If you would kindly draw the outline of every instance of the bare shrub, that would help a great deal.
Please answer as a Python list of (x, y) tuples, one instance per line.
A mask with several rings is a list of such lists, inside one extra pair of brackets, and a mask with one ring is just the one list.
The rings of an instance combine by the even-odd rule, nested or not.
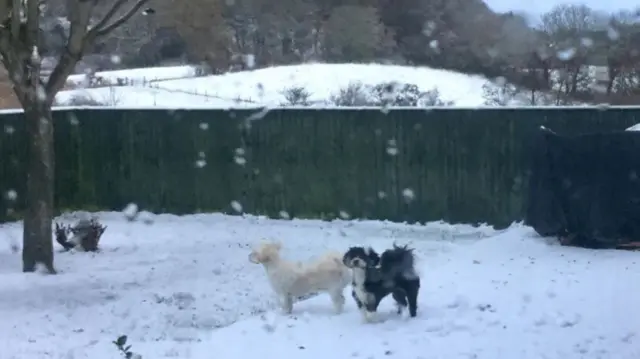
[(335, 94), (331, 95), (330, 99), (330, 103), (336, 106), (372, 106), (374, 105), (370, 97), (370, 90), (360, 82), (352, 82), (344, 88), (342, 88)]
[(282, 91), (283, 96), (284, 96), (286, 101), (283, 105), (300, 106), (309, 106), (310, 104), (309, 100), (311, 93), (305, 88), (301, 86), (296, 86), (290, 87)]
[(63, 103), (56, 101), (56, 106), (104, 106), (107, 105), (97, 100), (91, 96), (87, 94), (78, 94), (72, 96), (69, 100)]

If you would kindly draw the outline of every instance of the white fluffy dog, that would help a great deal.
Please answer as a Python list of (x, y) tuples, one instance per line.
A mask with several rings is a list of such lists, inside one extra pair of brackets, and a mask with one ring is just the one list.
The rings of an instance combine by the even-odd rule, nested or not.
[(351, 280), (351, 270), (343, 264), (342, 259), (343, 254), (338, 252), (329, 252), (312, 262), (308, 263), (293, 262), (285, 260), (280, 257), (281, 243), (265, 241), (253, 249), (249, 257), (250, 262), (263, 265), (272, 288), (280, 299), (283, 311), (288, 314), (292, 312), (294, 298), (318, 292), (325, 292), (329, 294), (333, 303), (336, 313), (342, 313), (345, 303), (344, 288), (348, 286)]

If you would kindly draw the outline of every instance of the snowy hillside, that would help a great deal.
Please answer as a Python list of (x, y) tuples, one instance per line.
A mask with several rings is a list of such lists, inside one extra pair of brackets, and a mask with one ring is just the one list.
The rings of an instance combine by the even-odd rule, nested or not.
[[(173, 108), (190, 107), (219, 108), (238, 107), (279, 106), (286, 103), (285, 92), (293, 88), (303, 88), (309, 93), (309, 102), (325, 107), (331, 98), (354, 82), (372, 86), (388, 82), (399, 82), (417, 85), (421, 91), (438, 90), (441, 100), (465, 107), (484, 105), (483, 85), (495, 86), (483, 77), (466, 75), (450, 71), (419, 67), (370, 64), (306, 64), (290, 66), (282, 66), (214, 76), (196, 77), (194, 69), (190, 67), (153, 68), (115, 71), (95, 74), (104, 79), (102, 83), (124, 86), (66, 90), (57, 95), (57, 105), (72, 105), (74, 97), (89, 98), (109, 106), (128, 107), (169, 107)], [(84, 75), (74, 75), (70, 82), (76, 86), (89, 85)], [(521, 104), (514, 100), (513, 105)]]
[[(60, 274), (55, 277), (20, 273), (20, 255), (12, 253), (9, 247), (21, 234), (21, 222), (0, 225), (0, 342), (3, 359), (111, 359), (120, 357), (111, 341), (126, 333), (133, 350), (146, 359), (178, 358), (185, 359), (293, 358), (302, 359), (351, 358), (445, 358), (594, 359), (599, 358), (640, 359), (637, 341), (640, 331), (638, 303), (640, 296), (638, 254), (618, 251), (595, 251), (557, 246), (556, 242), (535, 236), (530, 228), (514, 225), (505, 231), (439, 223), (408, 225), (371, 221), (274, 220), (251, 216), (233, 217), (216, 213), (185, 216), (149, 215), (144, 222), (126, 222), (122, 213), (98, 213), (99, 218), (108, 228), (102, 240), (103, 253), (57, 253), (56, 260)], [(293, 316), (279, 313), (261, 267), (248, 262), (249, 247), (265, 236), (282, 240), (286, 258), (306, 260), (328, 249), (344, 250), (351, 245), (370, 245), (382, 251), (396, 241), (415, 246), (422, 279), (417, 319), (396, 318), (390, 297), (384, 300), (380, 310), (381, 323), (364, 325), (349, 295), (345, 314), (334, 316), (328, 298), (320, 296), (295, 304)], [(79, 217), (67, 215), (58, 219), (69, 224)]]

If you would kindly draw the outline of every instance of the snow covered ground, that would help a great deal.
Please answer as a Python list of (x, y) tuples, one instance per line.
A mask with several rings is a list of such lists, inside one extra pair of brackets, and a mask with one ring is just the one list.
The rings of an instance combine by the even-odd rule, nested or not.
[[(596, 251), (559, 246), (551, 240), (536, 237), (531, 229), (516, 224), (504, 231), (434, 222), (423, 226), (370, 221), (352, 221), (272, 220), (254, 216), (236, 217), (214, 214), (182, 216), (160, 215), (150, 217), (154, 223), (126, 222), (122, 213), (98, 213), (100, 220), (107, 225), (102, 254), (57, 253), (58, 277), (20, 273), (20, 255), (11, 253), (9, 244), (21, 235), (21, 223), (11, 223), (0, 226), (0, 358), (5, 359), (80, 358), (103, 359), (120, 357), (111, 341), (126, 333), (133, 350), (146, 358), (191, 358), (195, 359), (284, 358), (485, 358), (640, 359), (640, 307), (640, 270), (638, 253), (615, 251)], [(277, 309), (261, 267), (247, 261), (250, 246), (265, 236), (282, 240), (287, 258), (307, 259), (329, 248), (343, 250), (354, 244), (368, 244), (382, 250), (396, 241), (416, 246), (423, 283), (419, 301), (419, 316), (414, 319), (398, 318), (393, 312), (391, 298), (386, 299), (380, 309), (381, 323), (363, 324), (350, 297), (344, 314), (334, 315), (328, 298), (320, 296), (295, 304), (293, 316), (282, 315)], [(57, 219), (70, 224), (80, 215), (69, 214)]]
[[(107, 83), (115, 83), (122, 82), (130, 85), (107, 88), (86, 88), (63, 91), (56, 97), (57, 103), (62, 106), (70, 104), (71, 98), (79, 96), (90, 97), (109, 106), (124, 107), (215, 108), (273, 106), (279, 106), (286, 103), (285, 90), (296, 87), (304, 87), (310, 94), (309, 101), (323, 105), (334, 95), (352, 83), (371, 85), (394, 81), (418, 85), (421, 91), (429, 91), (437, 88), (443, 101), (453, 101), (454, 105), (462, 107), (481, 106), (486, 102), (483, 96), (483, 85), (496, 87), (485, 78), (432, 68), (373, 64), (303, 64), (290, 66), (280, 66), (256, 70), (201, 77), (195, 77), (195, 69), (189, 66), (179, 67), (136, 69), (97, 73)], [(79, 86), (87, 82), (85, 75), (74, 75), (69, 82)], [(521, 104), (516, 101), (514, 105)]]

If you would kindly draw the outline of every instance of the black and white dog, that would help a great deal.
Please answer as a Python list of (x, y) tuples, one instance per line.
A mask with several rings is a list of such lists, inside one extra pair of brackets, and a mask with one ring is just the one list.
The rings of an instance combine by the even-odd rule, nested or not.
[(408, 305), (411, 318), (417, 316), (417, 299), (420, 286), (420, 278), (414, 267), (414, 251), (406, 246), (398, 246), (394, 244), (393, 248), (385, 251), (380, 255), (370, 247), (351, 247), (343, 257), (343, 263), (353, 270), (352, 295), (366, 322), (373, 322), (379, 302), (390, 293), (396, 302), (399, 315)]

